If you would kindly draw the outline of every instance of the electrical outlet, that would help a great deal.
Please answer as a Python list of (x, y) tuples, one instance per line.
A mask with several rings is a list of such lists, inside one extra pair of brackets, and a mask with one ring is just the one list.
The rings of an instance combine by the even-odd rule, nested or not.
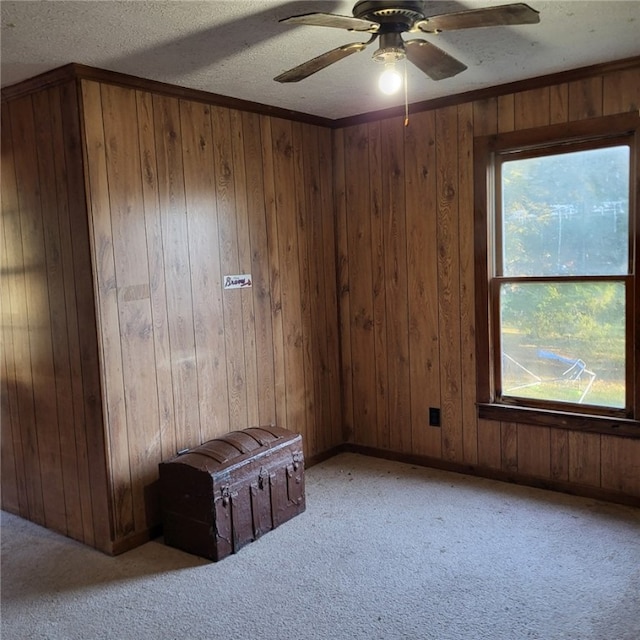
[(440, 426), (441, 422), (440, 421), (440, 408), (429, 407), (429, 426)]

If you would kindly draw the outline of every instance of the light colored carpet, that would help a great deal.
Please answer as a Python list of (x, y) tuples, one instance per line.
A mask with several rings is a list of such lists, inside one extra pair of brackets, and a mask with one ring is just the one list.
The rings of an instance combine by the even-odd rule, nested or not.
[(2, 638), (8, 640), (90, 639), (177, 640), (399, 639), (470, 640), (570, 639), (581, 640), (638, 640), (640, 636), (640, 510), (351, 454), (343, 454), (307, 470), (307, 511), (221, 562), (215, 564), (165, 546), (160, 538), (114, 559), (12, 515), (2, 513)]

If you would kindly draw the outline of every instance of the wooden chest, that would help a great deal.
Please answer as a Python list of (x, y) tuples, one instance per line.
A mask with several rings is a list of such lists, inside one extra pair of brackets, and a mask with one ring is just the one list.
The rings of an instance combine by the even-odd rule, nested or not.
[(305, 510), (304, 465), (301, 436), (280, 428), (268, 426), (232, 432), (203, 444), (159, 465), (161, 502), (165, 543), (194, 554), (216, 561), (236, 552), (245, 545)]

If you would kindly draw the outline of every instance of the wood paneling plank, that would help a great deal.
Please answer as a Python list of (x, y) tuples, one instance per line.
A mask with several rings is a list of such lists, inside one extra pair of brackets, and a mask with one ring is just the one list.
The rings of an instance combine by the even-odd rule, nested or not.
[(635, 68), (616, 72), (605, 75), (603, 81), (603, 115), (612, 115), (629, 111), (636, 111), (640, 110), (640, 69)]
[(475, 307), (474, 285), (475, 275), (474, 234), (473, 157), (473, 110), (470, 104), (458, 106), (458, 127), (459, 149), (458, 163), (459, 181), (458, 189), (459, 199), (459, 226), (460, 284), (460, 302), (462, 401), (463, 460), (471, 464), (477, 463), (478, 456), (477, 445), (478, 433), (477, 424), (476, 393)]
[[(78, 338), (75, 278), (73, 272), (73, 255), (69, 225), (69, 215), (70, 199), (81, 195), (70, 194), (67, 185), (68, 170), (65, 150), (65, 133), (63, 123), (61, 90), (58, 86), (48, 90), (51, 119), (51, 135), (54, 152), (52, 161), (55, 177), (57, 200), (57, 210), (56, 229), (52, 229), (52, 234), (57, 236), (60, 264), (59, 263), (60, 292), (51, 303), (56, 312), (52, 314), (52, 327), (54, 331), (54, 358), (58, 399), (58, 414), (61, 461), (63, 479), (67, 535), (77, 540), (84, 540), (83, 514), (79, 471), (80, 462), (77, 450), (77, 431), (82, 425), (84, 414), (81, 376), (78, 372), (80, 361)], [(79, 162), (81, 158), (71, 156), (70, 163)]]
[(550, 116), (550, 91), (548, 87), (540, 88), (516, 93), (514, 99), (514, 104), (515, 116), (514, 123), (515, 129), (526, 129), (536, 127), (545, 126), (549, 124)]
[(460, 261), (458, 239), (459, 217), (458, 170), (458, 132), (457, 109), (453, 107), (436, 111), (437, 207), (438, 230), (437, 237), (440, 347), (441, 409), (443, 448), (443, 457), (448, 460), (463, 461), (462, 407), (461, 398), (462, 384), (460, 362), (460, 285), (459, 281)]
[(482, 467), (493, 469), (502, 469), (501, 423), (494, 421), (478, 419), (478, 464)]
[(333, 176), (336, 213), (336, 238), (338, 303), (340, 344), (342, 417), (342, 439), (346, 442), (353, 442), (355, 435), (355, 426), (353, 384), (353, 367), (351, 325), (351, 306), (349, 284), (350, 280), (349, 265), (349, 242), (347, 198), (346, 163), (346, 141), (343, 129), (333, 132)]
[(264, 179), (266, 226), (268, 244), (269, 266), (269, 280), (271, 292), (271, 305), (273, 336), (273, 347), (275, 406), (276, 423), (283, 428), (287, 423), (287, 403), (285, 373), (284, 331), (282, 309), (282, 286), (279, 247), (278, 213), (276, 201), (276, 193), (272, 123), (271, 118), (260, 117)]
[(542, 478), (549, 478), (551, 474), (550, 471), (550, 429), (545, 427), (534, 426), (518, 424), (517, 435), (518, 472), (527, 476), (532, 476)]
[(569, 450), (568, 439), (569, 431), (562, 429), (550, 429), (550, 478), (557, 480), (568, 481), (569, 477)]
[(382, 199), (382, 219), (384, 232), (385, 292), (386, 315), (388, 386), (388, 416), (391, 448), (395, 451), (410, 452), (412, 448), (411, 411), (408, 324), (407, 255), (404, 159), (404, 127), (402, 117), (381, 121)]
[[(2, 327), (3, 349), (2, 356), (6, 363), (8, 406), (3, 404), (3, 411), (10, 411), (10, 418), (2, 422), (2, 447), (3, 483), (2, 500), (5, 505), (4, 490), (10, 493), (15, 489), (17, 504), (17, 514), (29, 518), (29, 506), (24, 459), (22, 452), (22, 426), (20, 416), (20, 394), (22, 390), (21, 378), (23, 374), (19, 364), (26, 341), (24, 298), (24, 266), (21, 252), (19, 207), (15, 172), (11, 120), (8, 103), (3, 102), (2, 107), (0, 132), (2, 153), (2, 179), (0, 183), (2, 207), (2, 232), (3, 251), (1, 262), (4, 273), (2, 280)], [(15, 485), (10, 486), (10, 476), (5, 474), (4, 464), (9, 470), (12, 463), (15, 468)]]
[[(239, 273), (238, 247), (236, 221), (236, 203), (229, 109), (213, 107), (211, 112), (214, 158), (216, 203), (218, 218), (218, 244), (221, 278)], [(228, 431), (247, 428), (247, 405), (242, 306), (242, 295), (239, 289), (222, 290), (222, 303), (226, 366), (226, 382), (228, 397)], [(210, 323), (210, 312), (203, 317)], [(216, 283), (215, 277), (212, 284), (215, 292)], [(216, 391), (224, 395), (222, 388)], [(199, 195), (196, 190), (193, 197)], [(203, 296), (204, 291), (198, 293)]]
[(324, 274), (325, 247), (322, 241), (322, 222), (324, 214), (321, 197), (320, 154), (317, 128), (302, 125), (299, 129), (296, 152), (300, 157), (297, 164), (302, 164), (304, 191), (301, 195), (304, 199), (304, 203), (300, 203), (299, 239), (305, 238), (305, 242), (300, 244), (301, 261), (306, 264), (307, 275), (303, 279), (308, 292), (305, 346), (307, 350), (305, 364), (305, 378), (307, 389), (307, 394), (312, 396), (309, 409), (313, 409), (313, 428), (311, 435), (315, 444), (309, 447), (313, 451), (323, 451), (327, 449), (330, 433), (331, 400), (327, 374), (328, 364), (325, 306), (326, 300)]
[(385, 242), (385, 217), (383, 209), (383, 194), (384, 190), (383, 179), (383, 163), (381, 147), (381, 123), (375, 122), (368, 125), (369, 175), (371, 230), (371, 264), (373, 283), (373, 332), (375, 348), (375, 391), (376, 413), (375, 438), (378, 447), (385, 449), (391, 448), (391, 421), (389, 403), (389, 350), (387, 340), (386, 293), (387, 285), (385, 257), (386, 253)]
[(603, 83), (601, 75), (594, 77), (569, 83), (569, 120), (576, 120), (596, 117), (603, 115)]
[[(106, 420), (103, 410), (103, 394), (101, 364), (99, 358), (99, 344), (97, 312), (98, 298), (97, 265), (99, 258), (93, 258), (91, 208), (87, 208), (90, 179), (88, 172), (88, 143), (83, 129), (88, 119), (97, 118), (97, 126), (102, 128), (101, 113), (92, 113), (83, 102), (82, 114), (79, 105), (79, 91), (76, 82), (70, 82), (60, 88), (60, 111), (63, 130), (66, 184), (69, 206), (68, 219), (60, 218), (62, 240), (65, 246), (71, 246), (72, 258), (72, 273), (67, 274), (67, 315), (69, 319), (70, 343), (73, 347), (71, 364), (74, 390), (76, 454), (78, 458), (78, 483), (80, 494), (84, 542), (109, 553), (114, 533), (114, 522), (111, 505), (112, 498)], [(98, 100), (97, 108), (102, 109)]]
[[(227, 325), (225, 321), (222, 287), (222, 269), (228, 266), (230, 274), (237, 274), (237, 246), (235, 239), (235, 223), (229, 241), (235, 249), (235, 262), (231, 265), (221, 265), (220, 238), (220, 215), (229, 215), (224, 201), (230, 189), (233, 195), (232, 175), (227, 174), (219, 196), (216, 183), (219, 178), (215, 164), (216, 150), (214, 139), (215, 120), (212, 116), (210, 106), (181, 100), (180, 107), (181, 146), (184, 177), (184, 193), (187, 223), (187, 245), (182, 250), (189, 265), (195, 348), (195, 367), (197, 378), (198, 412), (199, 427), (197, 437), (200, 443), (239, 428), (239, 417), (234, 423), (230, 421), (228, 366), (234, 367), (240, 356), (244, 357), (241, 344), (228, 363), (225, 330), (229, 326), (229, 335), (234, 338), (241, 330), (239, 292), (235, 291), (231, 302), (237, 314), (234, 318), (235, 324)], [(235, 409), (239, 411), (242, 403), (239, 396), (233, 395), (237, 401)], [(226, 142), (230, 142), (227, 128)], [(226, 147), (223, 154), (231, 151)]]
[[(313, 334), (321, 330), (321, 326), (318, 322), (320, 316), (312, 314), (312, 297), (317, 300), (317, 291), (311, 292), (314, 280), (313, 268), (309, 248), (308, 237), (312, 229), (309, 213), (313, 205), (307, 198), (314, 199), (313, 192), (317, 193), (318, 187), (316, 178), (308, 172), (308, 163), (304, 157), (303, 128), (302, 123), (294, 122), (291, 127), (292, 133), (293, 164), (295, 191), (295, 217), (297, 237), (299, 276), (299, 300), (301, 316), (301, 336), (302, 358), (304, 377), (297, 382), (302, 384), (306, 431), (305, 456), (311, 451), (318, 450), (319, 443), (318, 425), (322, 419), (315, 412), (321, 406), (316, 404), (321, 396), (318, 377), (314, 376), (314, 361), (317, 357), (317, 350), (313, 344)], [(314, 146), (308, 149), (310, 155), (314, 155)], [(297, 187), (304, 184), (304, 188)]]
[(46, 302), (48, 332), (43, 334), (43, 348), (39, 349), (40, 354), (39, 374), (42, 378), (41, 385), (46, 388), (46, 393), (39, 394), (46, 399), (42, 410), (47, 413), (46, 424), (39, 423), (40, 466), (42, 474), (46, 522), (48, 528), (67, 534), (67, 518), (61, 448), (61, 429), (65, 428), (71, 405), (71, 391), (67, 365), (68, 351), (64, 302), (64, 290), (58, 221), (58, 199), (56, 183), (55, 162), (56, 150), (53, 143), (52, 118), (48, 92), (39, 92), (33, 96), (34, 109), (38, 116), (36, 124), (36, 141), (40, 197), (42, 205), (41, 214), (41, 246), (36, 250), (42, 253), (45, 264), (43, 306)]
[[(367, 125), (359, 125), (345, 130), (345, 167), (349, 169), (346, 186), (346, 201), (349, 260), (350, 323), (353, 393), (354, 433), (355, 441), (365, 445), (378, 446), (376, 429), (377, 423), (375, 365), (374, 304), (373, 295), (372, 250), (372, 237), (370, 211), (371, 204), (369, 178), (369, 141)], [(358, 166), (358, 173), (350, 170)]]
[(601, 440), (601, 485), (603, 489), (609, 489), (620, 492), (626, 495), (640, 496), (640, 440), (634, 440), (602, 435)]
[(108, 445), (113, 501), (114, 533), (116, 537), (123, 537), (135, 531), (131, 471), (129, 461), (129, 450), (121, 344), (120, 340), (121, 330), (118, 308), (118, 297), (114, 245), (112, 230), (110, 194), (106, 152), (107, 143), (104, 128), (101, 86), (92, 82), (85, 82), (82, 87), (85, 116), (86, 155), (91, 197), (91, 217), (97, 286), (96, 294), (100, 330), (103, 396), (108, 422)]
[(159, 439), (160, 453), (161, 460), (166, 460), (176, 455), (176, 431), (167, 309), (167, 300), (159, 190), (156, 159), (157, 155), (155, 140), (153, 103), (151, 94), (139, 91), (136, 94), (136, 102), (142, 181), (142, 193), (146, 236), (147, 260), (149, 275), (149, 291), (153, 329), (153, 340), (155, 357), (156, 401), (158, 405), (158, 422), (156, 435)]
[(287, 428), (305, 434), (307, 433), (304, 377), (304, 351), (302, 315), (300, 304), (301, 286), (296, 216), (295, 163), (292, 128), (291, 123), (278, 119), (272, 119), (272, 135), (276, 208), (278, 219), (278, 248), (280, 272), (285, 366), (285, 384), (287, 412), (286, 419)]
[(489, 98), (482, 100), (477, 100), (473, 102), (474, 135), (478, 136), (494, 134), (498, 132), (498, 98)]
[(595, 434), (576, 432), (569, 432), (569, 481), (573, 483), (589, 485), (599, 487), (601, 483), (601, 454), (600, 449), (602, 436)]
[[(38, 369), (40, 362), (39, 350), (48, 351), (43, 334), (48, 328), (48, 311), (46, 297), (46, 268), (41, 241), (41, 207), (38, 181), (34, 116), (31, 97), (27, 97), (13, 102), (9, 105), (18, 210), (14, 221), (12, 215), (8, 222), (12, 225), (8, 244), (13, 250), (9, 260), (16, 270), (16, 274), (25, 274), (15, 279), (11, 305), (17, 321), (13, 324), (13, 337), (18, 404), (20, 417), (21, 454), (24, 462), (29, 519), (43, 526), (46, 522), (38, 433), (39, 420), (44, 420), (43, 428), (47, 428), (48, 416), (43, 415), (42, 395), (44, 382)], [(48, 405), (47, 396), (45, 391), (45, 406)]]
[(515, 423), (500, 422), (501, 460), (501, 470), (509, 472), (518, 472), (519, 459), (518, 442), (518, 425)]
[(405, 157), (406, 221), (408, 276), (409, 351), (410, 367), (412, 445), (413, 453), (439, 458), (442, 454), (442, 441), (440, 428), (428, 425), (429, 407), (440, 407), (439, 320), (437, 298), (438, 280), (436, 197), (435, 114), (431, 110), (413, 115), (410, 124), (405, 130)]
[(259, 424), (276, 424), (273, 336), (269, 274), (269, 252), (267, 234), (262, 152), (262, 141), (259, 116), (243, 112), (242, 117), (244, 154), (247, 189), (247, 222), (251, 254), (251, 261), (253, 309), (256, 350), (256, 372), (258, 388), (257, 410)]
[(106, 147), (106, 163), (109, 192), (111, 227), (114, 258), (120, 333), (119, 339), (122, 356), (122, 372), (125, 397), (126, 427), (134, 520), (134, 532), (147, 527), (147, 506), (145, 498), (149, 486), (157, 479), (157, 466), (161, 459), (161, 450), (152, 312), (150, 300), (150, 286), (142, 180), (143, 165), (137, 141), (136, 94), (134, 90), (104, 85), (102, 89), (103, 117)]
[[(250, 186), (247, 180), (246, 164), (244, 153), (244, 133), (242, 113), (236, 110), (231, 110), (229, 114), (231, 134), (233, 171), (235, 188), (235, 213), (238, 250), (238, 273), (251, 273), (252, 263), (249, 224), (248, 202)], [(245, 388), (247, 408), (247, 425), (259, 425), (258, 378), (254, 303), (253, 292), (249, 289), (241, 289), (240, 293), (241, 303), (244, 351)]]
[[(18, 492), (18, 481), (16, 467), (16, 458), (13, 447), (13, 429), (19, 429), (19, 424), (16, 419), (17, 402), (13, 378), (9, 378), (7, 361), (5, 354), (8, 348), (3, 330), (1, 346), (3, 355), (0, 364), (0, 425), (0, 479), (2, 483), (1, 508), (11, 513), (20, 514), (20, 500)], [(4, 296), (0, 302), (1, 316), (4, 320), (9, 313)], [(4, 267), (4, 260), (0, 264)]]
[(178, 449), (195, 446), (201, 443), (199, 404), (191, 274), (191, 267), (189, 259), (189, 240), (186, 205), (179, 105), (179, 101), (154, 94), (153, 99), (158, 187), (162, 229), (169, 338), (171, 352), (172, 374), (176, 431), (176, 445)]
[(497, 98), (498, 110), (498, 132), (501, 133), (512, 131), (515, 129), (515, 101), (514, 94), (506, 94), (500, 96)]
[(1, 186), (2, 214), (0, 218), (0, 272), (2, 276), (2, 285), (0, 289), (0, 376), (1, 391), (0, 403), (0, 472), (2, 509), (17, 514), (25, 513), (28, 509), (24, 476), (24, 470), (20, 453), (14, 450), (14, 432), (19, 442), (20, 426), (16, 382), (16, 376), (12, 337), (13, 325), (16, 320), (11, 305), (10, 286), (6, 283), (17, 276), (15, 266), (9, 259), (10, 252), (5, 231), (5, 220), (10, 218), (17, 219), (18, 213), (15, 179), (8, 112), (8, 105), (2, 103), (2, 177)]
[(322, 245), (322, 273), (318, 275), (324, 282), (324, 299), (322, 305), (324, 309), (325, 333), (323, 342), (326, 347), (326, 370), (322, 371), (325, 381), (323, 388), (328, 387), (328, 397), (321, 400), (329, 402), (329, 411), (326, 418), (327, 422), (323, 426), (325, 433), (325, 447), (329, 449), (343, 443), (342, 432), (340, 374), (340, 357), (338, 303), (336, 264), (336, 227), (334, 198), (332, 152), (332, 131), (318, 127), (318, 161), (320, 173), (320, 225), (317, 240)]
[(569, 117), (569, 109), (568, 86), (566, 83), (555, 85), (550, 87), (550, 124), (555, 124), (565, 122), (567, 122)]

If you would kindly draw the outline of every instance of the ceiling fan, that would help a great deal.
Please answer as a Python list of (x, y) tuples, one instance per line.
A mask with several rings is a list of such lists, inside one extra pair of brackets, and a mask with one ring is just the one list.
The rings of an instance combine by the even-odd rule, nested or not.
[(438, 34), (444, 31), (493, 26), (534, 24), (539, 22), (539, 13), (524, 3), (516, 3), (431, 16), (425, 16), (426, 1), (387, 0), (358, 0), (353, 9), (353, 17), (321, 12), (292, 16), (279, 21), (288, 24), (331, 27), (372, 34), (366, 42), (349, 43), (324, 53), (273, 78), (280, 83), (298, 82), (356, 52), (362, 51), (379, 37), (379, 48), (373, 53), (373, 59), (389, 66), (405, 58), (433, 80), (442, 80), (456, 75), (466, 69), (466, 65), (430, 42), (420, 38), (405, 40), (402, 33)]

